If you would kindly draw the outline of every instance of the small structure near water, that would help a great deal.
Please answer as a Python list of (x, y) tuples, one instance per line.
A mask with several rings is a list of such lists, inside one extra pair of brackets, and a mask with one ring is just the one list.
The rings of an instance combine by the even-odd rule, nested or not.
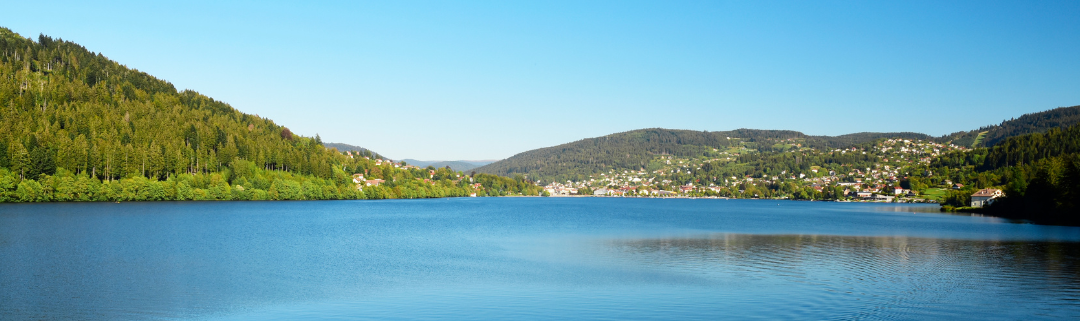
[(985, 188), (987, 189), (982, 189), (971, 195), (971, 202), (970, 206), (976, 208), (980, 208), (987, 205), (991, 204), (993, 201), (993, 199), (1003, 196), (1003, 192), (999, 189), (995, 189)]

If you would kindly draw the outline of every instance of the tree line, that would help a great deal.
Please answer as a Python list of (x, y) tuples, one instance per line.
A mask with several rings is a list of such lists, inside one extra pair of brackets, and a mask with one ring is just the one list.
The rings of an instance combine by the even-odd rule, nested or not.
[[(1019, 117), (1003, 121), (999, 124), (985, 126), (975, 130), (957, 132), (943, 136), (938, 140), (942, 142), (950, 142), (959, 146), (970, 147), (993, 147), (1007, 138), (1036, 133), (1042, 133), (1054, 128), (1063, 128), (1080, 123), (1080, 106), (1073, 106), (1069, 107), (1062, 107), (1040, 112), (1025, 114)], [(980, 134), (983, 136), (976, 146), (975, 142)]]

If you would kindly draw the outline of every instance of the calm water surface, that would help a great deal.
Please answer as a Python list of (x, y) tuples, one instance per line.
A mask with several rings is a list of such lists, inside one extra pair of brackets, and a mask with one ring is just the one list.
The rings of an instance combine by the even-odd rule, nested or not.
[(563, 198), (470, 198), (460, 199), (371, 201), (0, 204), (0, 319), (378, 319), (860, 319), (883, 320), (934, 319), (1079, 319), (1080, 307), (1080, 228), (1018, 224), (993, 218), (938, 214), (935, 207), (751, 200)]

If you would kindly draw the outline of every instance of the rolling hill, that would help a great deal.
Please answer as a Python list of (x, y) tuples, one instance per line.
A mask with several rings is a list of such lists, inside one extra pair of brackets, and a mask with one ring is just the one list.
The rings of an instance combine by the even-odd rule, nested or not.
[(810, 136), (796, 131), (743, 129), (713, 132), (651, 128), (613, 134), (520, 153), (504, 160), (476, 168), (477, 172), (508, 176), (519, 174), (527, 175), (531, 179), (546, 181), (581, 180), (592, 174), (608, 170), (636, 170), (644, 168), (657, 155), (670, 155), (684, 157), (706, 156), (710, 153), (731, 148), (747, 148), (760, 152), (786, 151), (795, 148), (843, 148), (884, 138), (899, 138), (933, 140), (932, 136), (916, 133), (858, 133), (839, 136)]
[(810, 136), (797, 131), (744, 129), (711, 132), (654, 128), (629, 131), (523, 152), (501, 161), (476, 168), (475, 171), (505, 176), (521, 174), (535, 180), (547, 181), (582, 180), (594, 174), (610, 170), (643, 170), (657, 155), (670, 155), (682, 157), (708, 156), (710, 152), (721, 151), (736, 148), (745, 148), (761, 153), (783, 152), (795, 148), (810, 148), (821, 150), (851, 147), (889, 138), (914, 139), (967, 146), (992, 146), (1007, 138), (1028, 134), (1045, 132), (1053, 128), (1060, 128), (1080, 123), (1080, 106), (1058, 108), (1043, 112), (1029, 114), (976, 130), (956, 133), (939, 137), (910, 132), (882, 133), (858, 133), (835, 136)]

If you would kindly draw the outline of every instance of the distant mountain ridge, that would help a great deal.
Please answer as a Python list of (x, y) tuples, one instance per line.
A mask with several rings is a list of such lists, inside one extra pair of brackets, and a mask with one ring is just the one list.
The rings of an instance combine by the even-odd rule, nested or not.
[[(466, 160), (444, 161), (424, 161), (413, 159), (403, 159), (399, 161), (404, 161), (408, 164), (420, 167), (425, 167), (432, 166), (436, 168), (441, 168), (448, 167), (453, 170), (465, 172), (473, 169), (482, 166), (495, 162), (495, 160)], [(341, 143), (323, 143), (326, 148), (335, 148), (339, 151), (346, 151), (357, 152), (364, 156), (370, 157), (374, 159), (392, 159), (363, 147)]]
[(484, 165), (490, 164), (495, 161), (485, 160), (478, 161), (468, 160), (446, 161), (423, 161), (412, 159), (403, 159), (408, 164), (423, 167), (431, 166), (437, 168), (448, 167), (452, 169), (452, 170), (465, 172)]
[(1025, 134), (1044, 132), (1052, 128), (1058, 128), (1080, 123), (1080, 105), (1024, 115), (1019, 118), (1005, 121), (1000, 125), (989, 126), (975, 131), (960, 132), (940, 137), (911, 132), (875, 133), (865, 132), (834, 136), (812, 136), (796, 131), (782, 130), (739, 129), (728, 131), (699, 131), (656, 128), (634, 130), (523, 152), (506, 159), (473, 169), (478, 172), (507, 176), (522, 174), (534, 180), (558, 181), (587, 179), (589, 175), (609, 170), (638, 170), (643, 168), (657, 155), (671, 155), (683, 157), (703, 156), (712, 151), (736, 147), (753, 149), (759, 152), (780, 152), (796, 146), (800, 148), (807, 147), (822, 150), (850, 147), (888, 138), (925, 140), (944, 143), (949, 142), (964, 146), (991, 146), (1007, 138)]
[(327, 148), (335, 148), (339, 151), (343, 152), (348, 151), (361, 153), (361, 155), (367, 156), (373, 158), (386, 158), (386, 157), (368, 149), (363, 147), (357, 146), (341, 143), (324, 143), (323, 145)]

